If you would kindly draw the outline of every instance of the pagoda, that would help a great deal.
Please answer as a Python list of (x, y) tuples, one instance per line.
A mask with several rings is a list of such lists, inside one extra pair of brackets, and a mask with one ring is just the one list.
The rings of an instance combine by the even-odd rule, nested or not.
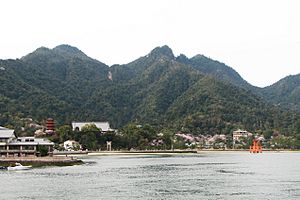
[(48, 118), (46, 121), (46, 133), (50, 134), (54, 133), (55, 128), (55, 124), (53, 119), (52, 118)]

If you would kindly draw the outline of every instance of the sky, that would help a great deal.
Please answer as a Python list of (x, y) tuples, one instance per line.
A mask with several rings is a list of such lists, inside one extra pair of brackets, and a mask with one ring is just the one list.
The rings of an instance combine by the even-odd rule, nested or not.
[(1, 0), (0, 4), (1, 8), (0, 17), (1, 26), (0, 33), (0, 59), (19, 58), (42, 46), (52, 48), (61, 44), (67, 44), (77, 47), (89, 56), (109, 65), (118, 64), (125, 64), (147, 54), (153, 49), (158, 46), (168, 45), (176, 56), (182, 53), (189, 57), (201, 54), (224, 63), (237, 71), (250, 84), (261, 87), (270, 85), (286, 76), (300, 73), (300, 1), (296, 0), (178, 0), (42, 0)]

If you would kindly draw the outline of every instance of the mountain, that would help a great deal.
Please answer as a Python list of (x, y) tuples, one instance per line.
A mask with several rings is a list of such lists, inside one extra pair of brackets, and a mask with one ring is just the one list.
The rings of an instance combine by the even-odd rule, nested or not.
[(270, 86), (264, 88), (260, 88), (253, 86), (243, 79), (235, 70), (221, 62), (214, 60), (199, 54), (189, 59), (184, 55), (182, 54), (175, 59), (178, 61), (190, 65), (204, 74), (212, 76), (219, 80), (225, 81), (248, 91), (258, 96), (262, 97), (266, 101), (277, 106), (287, 109), (295, 111), (300, 113), (300, 74), (286, 77)]
[[(92, 59), (86, 56), (82, 52), (75, 48), (64, 45), (52, 49), (42, 47), (18, 60), (0, 60), (0, 66), (6, 70), (0, 71), (0, 78), (1, 86), (0, 90), (1, 98), (5, 99), (10, 104), (5, 104), (2, 108), (1, 114), (11, 114), (15, 116), (26, 117), (31, 117), (40, 121), (51, 115), (59, 121), (69, 121), (82, 113), (76, 111), (93, 91), (99, 89), (98, 85), (105, 86), (104, 82), (107, 80), (107, 74), (109, 70), (108, 66), (98, 61)], [(61, 113), (67, 113), (66, 115)]]
[(53, 61), (54, 61), (59, 58), (66, 58), (64, 59), (76, 58), (89, 61), (100, 62), (96, 60), (89, 57), (80, 50), (78, 48), (68, 45), (64, 44), (62, 45), (56, 46), (55, 48), (51, 49), (49, 49), (45, 47), (41, 47), (36, 50), (33, 52), (21, 58), (22, 60), (27, 61), (33, 60), (35, 61), (40, 58), (45, 57), (47, 57), (49, 60), (51, 56), (51, 59)]
[(214, 77), (223, 81), (225, 81), (235, 85), (236, 86), (246, 89), (251, 89), (255, 88), (255, 87), (251, 85), (242, 78), (235, 70), (221, 62), (211, 59), (203, 55), (199, 54), (189, 59), (184, 55), (182, 54), (176, 58), (176, 60), (183, 63), (188, 64), (192, 66), (196, 69), (207, 75), (210, 75)]
[(262, 89), (262, 95), (272, 103), (280, 106), (285, 108), (294, 110), (300, 113), (300, 74), (296, 74), (298, 75), (291, 75), (284, 78), (270, 86), (266, 87)]
[[(126, 91), (122, 98), (131, 103), (121, 105), (128, 109), (125, 113), (127, 114), (126, 118), (133, 120), (159, 125), (166, 124), (177, 130), (185, 128), (192, 132), (205, 133), (216, 133), (227, 132), (236, 127), (243, 127), (249, 130), (263, 130), (272, 129), (276, 126), (291, 129), (294, 119), (285, 124), (280, 121), (295, 115), (284, 112), (275, 106), (271, 106), (261, 97), (249, 91), (249, 88), (255, 88), (242, 79), (234, 70), (221, 63), (205, 58), (214, 65), (206, 65), (206, 67), (198, 63), (199, 67), (187, 58), (183, 60), (184, 56), (175, 57), (169, 47), (164, 46), (156, 48), (147, 55), (140, 58), (126, 65), (115, 65), (110, 68), (113, 75), (115, 88), (122, 88), (122, 91)], [(223, 74), (222, 78), (215, 74)], [(123, 94), (119, 90), (118, 95)]]
[(253, 92), (256, 88), (247, 83), (237, 72), (224, 64), (201, 55), (188, 58), (183, 55), (176, 57), (168, 46), (157, 47), (148, 54), (128, 64), (108, 66), (101, 62), (91, 58), (75, 47), (67, 45), (61, 45), (51, 49), (42, 47), (20, 59), (14, 60), (0, 60), (0, 67), (0, 120), (0, 124), (17, 124), (18, 119), (29, 117), (41, 122), (48, 117), (55, 118), (59, 125), (79, 120), (88, 121), (109, 121), (116, 129), (132, 121), (139, 123), (150, 123), (159, 129), (168, 128), (175, 131), (182, 130), (192, 133), (203, 133), (208, 134), (223, 133), (227, 134), (236, 128), (245, 128), (250, 131), (277, 131), (288, 135), (297, 133), (300, 129), (299, 115), (292, 112), (283, 110), (279, 107), (269, 104), (265, 99)]

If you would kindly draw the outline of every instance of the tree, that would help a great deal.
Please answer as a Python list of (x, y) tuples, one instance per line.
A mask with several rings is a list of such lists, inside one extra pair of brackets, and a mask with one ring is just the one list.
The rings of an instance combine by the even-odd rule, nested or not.
[(164, 144), (166, 149), (170, 149), (174, 148), (174, 141), (175, 143), (174, 133), (169, 129), (164, 129), (160, 132), (164, 135), (162, 135), (162, 140), (163, 138)]
[(154, 139), (156, 138), (156, 133), (155, 129), (151, 126), (147, 124), (145, 125), (139, 125), (135, 123), (129, 123), (127, 126), (123, 127), (122, 131), (121, 129), (122, 136), (126, 145), (128, 149), (134, 148), (143, 149), (150, 147), (150, 142)]
[(39, 145), (37, 148), (37, 150), (40, 154), (40, 156), (43, 156), (41, 157), (46, 156), (48, 155), (48, 147), (47, 146), (43, 146)]
[(101, 132), (101, 128), (100, 130), (95, 124), (88, 124), (84, 125), (81, 129), (81, 132), (96, 132), (100, 133)]
[(95, 133), (91, 132), (83, 132), (81, 138), (79, 139), (79, 143), (82, 145), (83, 149), (95, 150), (98, 149), (97, 140)]
[(97, 128), (95, 124), (87, 124), (81, 128), (81, 131), (79, 131), (80, 136), (79, 139), (79, 143), (83, 145), (81, 146), (85, 149), (94, 150), (98, 149), (97, 136), (102, 131), (98, 128)]
[(56, 129), (56, 133), (58, 134), (59, 138), (59, 143), (62, 143), (67, 140), (72, 139), (73, 139), (74, 136), (72, 128), (70, 125), (63, 125)]

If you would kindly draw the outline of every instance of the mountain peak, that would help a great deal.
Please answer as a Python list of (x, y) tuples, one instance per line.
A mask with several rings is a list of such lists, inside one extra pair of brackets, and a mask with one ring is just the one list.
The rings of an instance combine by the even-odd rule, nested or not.
[(186, 55), (182, 54), (180, 54), (180, 55), (176, 57), (176, 60), (182, 63), (189, 64), (190, 63), (189, 59)]
[(173, 59), (174, 57), (174, 55), (171, 48), (166, 45), (159, 47), (157, 47), (151, 51), (150, 55), (157, 56), (162, 56), (162, 55)]
[(75, 57), (84, 58), (88, 58), (88, 56), (86, 55), (81, 51), (77, 48), (69, 45), (64, 44), (62, 45), (56, 46), (55, 48), (51, 49), (45, 47), (41, 47), (37, 49), (33, 52), (21, 58), (24, 60), (26, 60), (35, 59), (37, 55), (38, 56), (48, 57), (48, 58), (57, 56), (57, 55), (65, 57)]
[(33, 59), (37, 56), (46, 56), (52, 53), (52, 50), (48, 48), (42, 46), (42, 47), (37, 48), (36, 50), (31, 53), (29, 53), (29, 54), (22, 57), (21, 59), (24, 60), (28, 60)]
[(49, 53), (51, 50), (49, 48), (45, 47), (42, 46), (42, 47), (37, 48), (34, 52), (34, 53), (39, 54)]
[(191, 58), (192, 60), (203, 59), (211, 59), (201, 54), (198, 54), (196, 55)]
[(82, 51), (77, 48), (70, 45), (64, 44), (60, 45), (59, 45), (52, 49), (57, 52), (70, 54), (77, 55), (86, 56)]

